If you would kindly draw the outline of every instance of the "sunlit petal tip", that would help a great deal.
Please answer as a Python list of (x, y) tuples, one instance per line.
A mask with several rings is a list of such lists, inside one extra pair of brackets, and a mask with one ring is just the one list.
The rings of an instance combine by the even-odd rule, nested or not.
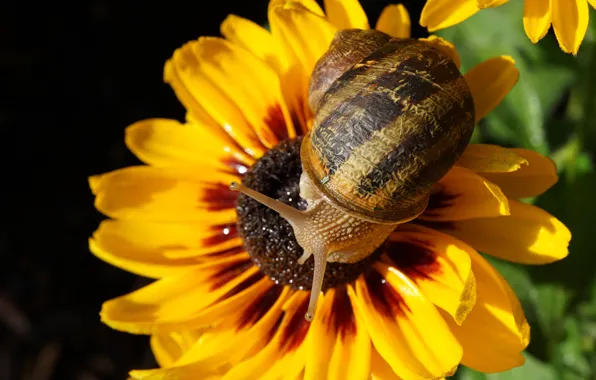
[(518, 171), (528, 167), (530, 163), (528, 159), (517, 153), (512, 149), (504, 148), (496, 145), (486, 144), (470, 144), (460, 157), (456, 164), (458, 166), (464, 167), (482, 175), (485, 173), (510, 173)]
[(589, 20), (589, 9), (588, 2), (584, 0), (553, 0), (552, 11), (552, 25), (560, 47), (564, 52), (576, 55), (582, 43), (587, 31)]
[(385, 7), (378, 19), (375, 29), (388, 34), (394, 37), (405, 38), (409, 38), (411, 34), (411, 22), (409, 14), (405, 6), (401, 4), (392, 4)]
[(503, 55), (489, 59), (475, 66), (464, 75), (471, 90), (475, 105), (475, 113), (476, 121), (480, 120), (489, 113), (500, 103), (516, 84), (519, 78), (519, 71), (515, 66), (515, 61), (512, 57)]

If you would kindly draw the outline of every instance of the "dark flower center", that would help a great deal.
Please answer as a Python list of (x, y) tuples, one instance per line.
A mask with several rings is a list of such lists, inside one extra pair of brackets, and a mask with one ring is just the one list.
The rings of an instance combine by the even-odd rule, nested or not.
[[(314, 261), (312, 255), (303, 266), (296, 262), (304, 250), (299, 246), (289, 223), (277, 213), (245, 195), (240, 195), (237, 200), (238, 230), (243, 239), (245, 248), (251, 256), (253, 261), (264, 273), (277, 283), (299, 289), (310, 289), (313, 277)], [(301, 137), (293, 140), (285, 141), (264, 154), (245, 174), (242, 181), (244, 185), (255, 190), (301, 210), (305, 209), (307, 204), (299, 195), (299, 181), (302, 170), (300, 158)], [(382, 252), (382, 247), (370, 256), (356, 263), (351, 264), (327, 263), (323, 289), (329, 288), (353, 281), (362, 273), (368, 270)]]

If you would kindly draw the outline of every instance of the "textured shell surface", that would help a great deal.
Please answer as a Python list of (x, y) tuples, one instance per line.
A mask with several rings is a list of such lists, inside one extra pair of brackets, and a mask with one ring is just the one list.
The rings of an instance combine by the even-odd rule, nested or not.
[[(474, 103), (466, 81), (450, 57), (426, 43), (418, 40), (393, 38), (375, 30), (373, 39), (370, 31), (348, 30), (337, 34), (329, 50), (316, 65), (311, 82), (309, 103), (316, 112), (312, 131), (302, 144), (301, 155), (304, 169), (318, 190), (333, 204), (349, 213), (371, 221), (388, 223), (403, 222), (415, 218), (426, 208), (431, 187), (445, 175), (458, 159), (468, 144), (474, 127)], [(374, 41), (366, 48), (359, 42), (362, 38), (367, 33), (366, 39)]]

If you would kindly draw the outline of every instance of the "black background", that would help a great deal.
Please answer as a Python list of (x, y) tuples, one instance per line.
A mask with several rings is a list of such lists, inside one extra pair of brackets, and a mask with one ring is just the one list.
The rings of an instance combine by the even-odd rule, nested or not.
[[(116, 332), (101, 324), (98, 313), (102, 302), (142, 286), (147, 281), (101, 262), (89, 253), (86, 241), (103, 217), (93, 207), (93, 198), (88, 188), (87, 177), (139, 162), (124, 148), (123, 128), (136, 121), (151, 117), (183, 118), (184, 113), (173, 92), (162, 80), (163, 65), (177, 47), (202, 35), (219, 35), (219, 25), (230, 12), (262, 24), (266, 22), (267, 1), (154, 2), (83, 0), (71, 3), (45, 2), (3, 2), (0, 6), (0, 178), (0, 209), (3, 222), (0, 232), (0, 379), (48, 380), (53, 379), (124, 379), (129, 369), (155, 367), (146, 337)], [(361, 1), (373, 25), (388, 0)], [(416, 25), (423, 1), (404, 1)], [(415, 25), (414, 36), (421, 37), (425, 31)]]

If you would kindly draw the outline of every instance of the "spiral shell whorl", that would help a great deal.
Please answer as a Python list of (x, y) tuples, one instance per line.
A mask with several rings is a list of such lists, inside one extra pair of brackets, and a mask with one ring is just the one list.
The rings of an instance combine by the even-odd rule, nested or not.
[[(474, 104), (468, 85), (451, 59), (440, 51), (419, 40), (393, 38), (376, 31), (374, 41), (366, 50), (359, 46), (353, 55), (345, 43), (338, 45), (344, 37), (336, 37), (329, 51), (316, 66), (311, 83), (309, 102), (315, 102), (316, 114), (312, 131), (302, 144), (301, 155), (304, 169), (322, 195), (335, 205), (350, 213), (371, 221), (393, 223), (406, 221), (416, 217), (426, 208), (430, 189), (454, 164), (469, 142), (474, 125)], [(374, 46), (373, 52), (355, 60), (357, 55), (370, 50)], [(350, 39), (355, 41), (357, 32), (351, 31)], [(320, 78), (325, 74), (331, 74), (330, 78)], [(348, 63), (340, 60), (348, 56)], [(333, 51), (341, 46), (340, 53)]]

